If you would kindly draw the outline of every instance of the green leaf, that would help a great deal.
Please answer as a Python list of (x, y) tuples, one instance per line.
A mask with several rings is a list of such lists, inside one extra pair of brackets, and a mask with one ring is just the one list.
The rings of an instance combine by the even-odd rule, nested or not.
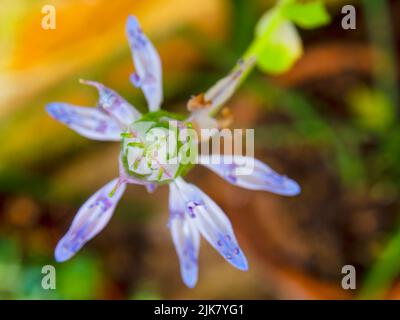
[[(264, 16), (260, 21), (256, 29), (256, 34), (258, 38), (256, 41), (261, 41), (257, 53), (257, 64), (262, 71), (274, 74), (279, 74), (288, 71), (292, 66), (301, 56), (303, 52), (302, 42), (294, 25), (290, 22), (283, 22), (276, 19), (275, 13), (271, 13)], [(277, 23), (277, 26), (271, 27), (273, 23)], [(272, 28), (273, 32), (269, 32)]]
[(310, 29), (322, 26), (327, 24), (331, 21), (329, 14), (326, 9), (323, 0), (313, 0), (309, 1), (303, 0), (303, 2), (297, 1), (289, 1), (286, 5), (282, 7), (282, 15), (286, 18), (292, 21), (299, 26), (306, 29)]

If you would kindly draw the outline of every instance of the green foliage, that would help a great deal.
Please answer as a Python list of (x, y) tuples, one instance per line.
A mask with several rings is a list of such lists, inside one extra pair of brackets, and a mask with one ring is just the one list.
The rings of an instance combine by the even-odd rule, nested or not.
[(323, 1), (317, 0), (316, 1), (302, 2), (294, 0), (282, 0), (278, 5), (263, 15), (259, 21), (256, 28), (256, 35), (252, 45), (244, 57), (255, 55), (257, 58), (257, 66), (264, 72), (275, 74), (279, 74), (288, 71), (301, 56), (303, 52), (302, 42), (294, 24), (307, 29), (315, 28), (326, 24), (330, 22), (330, 18), (324, 6)]
[(313, 1), (302, 2), (298, 1), (289, 1), (282, 9), (282, 14), (289, 20), (290, 20), (300, 27), (307, 29), (311, 29), (323, 26), (329, 23), (331, 19), (328, 13), (322, 0), (317, 0)]
[(274, 74), (282, 73), (290, 69), (297, 59), (301, 57), (303, 50), (301, 40), (295, 27), (291, 22), (281, 22), (274, 32), (269, 37), (265, 36), (265, 32), (268, 31), (273, 21), (270, 13), (261, 19), (257, 27), (256, 32), (257, 36), (262, 38), (265, 37), (264, 42), (264, 48), (258, 56), (258, 66), (262, 71)]

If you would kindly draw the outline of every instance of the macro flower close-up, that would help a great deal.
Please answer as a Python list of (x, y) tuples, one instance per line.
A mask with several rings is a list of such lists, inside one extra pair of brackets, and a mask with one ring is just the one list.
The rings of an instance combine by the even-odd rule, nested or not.
[[(400, 24), (400, 1), (394, 0), (64, 0), (0, 0), (0, 300), (47, 300), (45, 306), (35, 302), (18, 310), (50, 307), (50, 300), (99, 300), (89, 305), (91, 318), (108, 306), (123, 313), (124, 305), (146, 319), (207, 317), (257, 318), (278, 307), (281, 314), (300, 309), (304, 305), (274, 304), (267, 300), (400, 300)], [(116, 306), (104, 300), (125, 300)], [(76, 310), (74, 301), (65, 315)]]
[[(192, 164), (190, 160), (198, 161), (232, 184), (252, 190), (263, 190), (287, 196), (294, 196), (300, 193), (300, 188), (296, 182), (273, 171), (269, 166), (255, 159), (239, 155), (197, 155), (196, 149), (198, 140), (187, 132), (196, 120), (196, 115), (184, 120), (179, 120), (180, 116), (161, 111), (162, 95), (162, 71), (160, 58), (152, 44), (143, 33), (136, 18), (130, 15), (126, 28), (136, 72), (131, 75), (131, 82), (143, 91), (148, 104), (149, 112), (143, 115), (114, 91), (99, 83), (91, 81), (80, 81), (99, 89), (99, 98), (97, 107), (93, 108), (77, 106), (65, 103), (51, 103), (47, 105), (47, 110), (50, 115), (83, 136), (91, 139), (105, 141), (121, 141), (121, 150), (119, 162), (119, 177), (108, 183), (87, 200), (79, 210), (69, 230), (59, 242), (55, 251), (55, 260), (62, 262), (71, 258), (84, 244), (95, 236), (107, 225), (128, 183), (144, 185), (150, 193), (159, 185), (169, 184), (169, 203), (170, 213), (169, 226), (180, 264), (182, 278), (187, 287), (194, 287), (198, 278), (198, 261), (201, 234), (232, 266), (244, 271), (248, 270), (248, 262), (238, 243), (229, 219), (213, 200), (197, 187), (184, 181), (183, 175)], [(210, 112), (216, 104), (214, 100), (219, 99), (218, 105), (222, 105), (231, 96), (239, 78), (236, 71), (216, 84), (210, 91), (215, 93), (210, 100), (206, 99), (204, 111)], [(201, 117), (211, 117), (207, 114)]]

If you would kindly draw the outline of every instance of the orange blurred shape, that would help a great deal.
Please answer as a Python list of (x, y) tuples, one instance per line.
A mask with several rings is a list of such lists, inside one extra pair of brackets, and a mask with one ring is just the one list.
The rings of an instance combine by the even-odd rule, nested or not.
[(40, 209), (38, 205), (31, 199), (27, 197), (19, 197), (11, 200), (6, 204), (5, 209), (5, 219), (10, 223), (16, 226), (23, 227), (29, 226), (34, 224), (39, 215)]

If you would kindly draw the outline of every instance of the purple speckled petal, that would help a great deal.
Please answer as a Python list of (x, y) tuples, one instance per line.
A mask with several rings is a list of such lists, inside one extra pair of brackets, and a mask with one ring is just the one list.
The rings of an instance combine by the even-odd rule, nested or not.
[(169, 202), (170, 212), (170, 220), (169, 225), (172, 237), (179, 260), (181, 275), (184, 282), (189, 288), (193, 288), (196, 285), (198, 277), (198, 261), (200, 241), (199, 231), (194, 226), (192, 220), (185, 214), (185, 204), (179, 193), (176, 186), (174, 184), (170, 184)]
[(210, 156), (199, 156), (199, 162), (232, 184), (246, 189), (267, 191), (281, 195), (288, 196), (293, 196), (298, 195), (301, 191), (300, 186), (293, 180), (285, 176), (280, 175), (273, 170), (267, 165), (260, 161), (251, 157), (224, 155), (214, 155)]
[(237, 268), (244, 271), (248, 270), (248, 264), (245, 256), (239, 246), (237, 241), (231, 224), (228, 218), (215, 202), (202, 191), (194, 185), (186, 183), (182, 178), (175, 179), (175, 181), (179, 191), (185, 203), (187, 213), (194, 225), (208, 242), (231, 264)]
[(160, 58), (155, 48), (142, 31), (138, 21), (135, 16), (129, 16), (126, 27), (127, 34), (132, 54), (133, 61), (135, 66), (135, 73), (131, 75), (130, 79), (133, 85), (141, 88), (147, 100), (150, 111), (155, 111), (159, 109), (162, 101), (163, 92), (162, 91), (162, 70)]
[(55, 259), (59, 262), (65, 261), (71, 258), (77, 251), (81, 249), (83, 245), (99, 233), (106, 225), (109, 221), (114, 211), (116, 206), (125, 190), (125, 183), (120, 184), (118, 179), (114, 179), (99, 190), (87, 200), (79, 210), (73, 221), (71, 226), (63, 238), (59, 241), (55, 250)]
[(140, 112), (117, 93), (113, 90), (107, 87), (100, 83), (94, 81), (80, 80), (81, 83), (93, 86), (98, 89), (99, 93), (99, 99), (98, 106), (108, 114), (115, 119), (120, 123), (122, 127), (126, 127), (136, 120), (141, 116)]
[(65, 103), (59, 103), (49, 103), (46, 107), (47, 112), (55, 119), (63, 123), (81, 135), (90, 139), (104, 141), (121, 141), (121, 130), (117, 122), (109, 116), (97, 108), (89, 108), (77, 106)]

